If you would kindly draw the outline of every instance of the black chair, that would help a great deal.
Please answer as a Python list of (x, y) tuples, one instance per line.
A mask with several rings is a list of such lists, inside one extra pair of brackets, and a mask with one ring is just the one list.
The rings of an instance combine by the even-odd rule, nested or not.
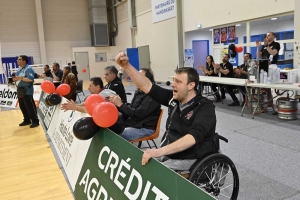
[(81, 93), (85, 96), (84, 92), (83, 91), (83, 80), (78, 80), (76, 87), (77, 88), (76, 93), (77, 96), (80, 102), (81, 104), (81, 102), (80, 98), (78, 94)]

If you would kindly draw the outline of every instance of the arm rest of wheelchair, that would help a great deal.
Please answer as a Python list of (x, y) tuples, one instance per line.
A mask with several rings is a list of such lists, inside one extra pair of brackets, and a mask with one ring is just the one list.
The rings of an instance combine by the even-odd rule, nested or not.
[(228, 139), (220, 135), (219, 134), (219, 139), (225, 141), (227, 143), (228, 143)]

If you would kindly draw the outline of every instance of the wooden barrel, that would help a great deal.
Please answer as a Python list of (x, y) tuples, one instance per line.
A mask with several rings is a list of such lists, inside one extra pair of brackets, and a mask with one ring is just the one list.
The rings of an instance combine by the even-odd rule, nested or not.
[(298, 106), (298, 101), (296, 100), (278, 100), (278, 118), (288, 120), (296, 120), (297, 118), (298, 113), (298, 109), (297, 104)]

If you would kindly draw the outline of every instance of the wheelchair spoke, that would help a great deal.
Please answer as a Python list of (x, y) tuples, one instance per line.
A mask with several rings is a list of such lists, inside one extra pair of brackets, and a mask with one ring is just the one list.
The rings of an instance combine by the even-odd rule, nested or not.
[(208, 176), (207, 172), (205, 172), (206, 175), (209, 180), (210, 183), (212, 179)]
[(220, 190), (221, 191), (233, 185), (234, 184), (231, 184), (225, 187)]
[(224, 178), (231, 172), (233, 171), (230, 170), (229, 172), (222, 177), (215, 183), (214, 183), (213, 187), (214, 186), (218, 183)]
[(219, 195), (221, 195), (229, 199), (231, 198), (227, 196), (220, 193)]

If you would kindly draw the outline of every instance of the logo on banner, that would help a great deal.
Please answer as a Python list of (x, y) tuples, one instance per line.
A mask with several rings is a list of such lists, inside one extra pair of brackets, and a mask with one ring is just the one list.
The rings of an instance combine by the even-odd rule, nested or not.
[(3, 89), (2, 92), (0, 89), (0, 98), (4, 99), (8, 98), (6, 99), (17, 99), (17, 93), (16, 91), (12, 92), (14, 91), (10, 91), (10, 89), (6, 90), (7, 89)]
[(71, 122), (75, 115), (75, 111), (72, 111), (68, 119), (68, 122)]

